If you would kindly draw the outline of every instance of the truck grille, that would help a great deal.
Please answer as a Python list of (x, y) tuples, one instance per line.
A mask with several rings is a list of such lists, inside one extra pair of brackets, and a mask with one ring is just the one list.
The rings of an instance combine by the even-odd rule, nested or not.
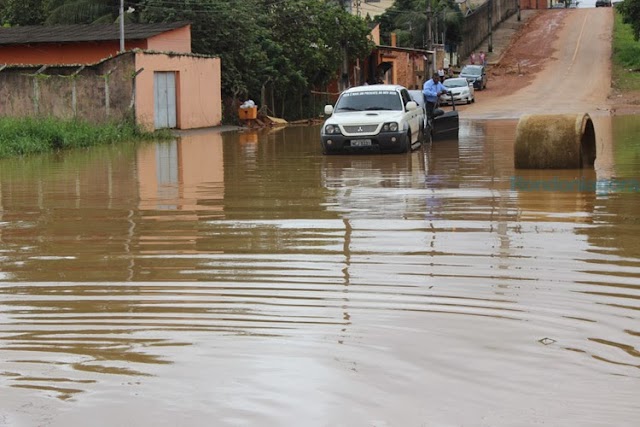
[(345, 126), (343, 127), (345, 132), (349, 134), (370, 133), (375, 132), (378, 126), (377, 124), (372, 124), (368, 125), (353, 125)]

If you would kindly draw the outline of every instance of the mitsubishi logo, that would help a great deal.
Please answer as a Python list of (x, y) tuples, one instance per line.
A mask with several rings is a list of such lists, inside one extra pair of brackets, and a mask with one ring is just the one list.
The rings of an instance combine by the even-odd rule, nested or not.
[(356, 131), (360, 132), (363, 132), (363, 128), (361, 126), (357, 128), (359, 129)]

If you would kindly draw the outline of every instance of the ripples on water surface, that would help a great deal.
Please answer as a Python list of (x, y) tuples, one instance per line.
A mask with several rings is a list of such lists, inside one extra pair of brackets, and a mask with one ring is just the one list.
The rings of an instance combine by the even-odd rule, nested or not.
[(640, 415), (640, 228), (637, 192), (616, 192), (601, 184), (593, 191), (524, 191), (513, 188), (514, 180), (603, 182), (640, 177), (640, 150), (637, 118), (597, 119), (599, 151), (598, 171), (513, 171), (514, 121), (463, 122), (459, 142), (443, 141), (406, 156), (321, 156), (317, 139), (319, 127), (295, 127), (263, 133), (190, 133), (173, 142), (139, 147), (106, 148), (34, 159), (5, 161), (0, 164), (0, 426), (172, 425), (447, 426), (529, 426), (534, 425), (635, 426)]

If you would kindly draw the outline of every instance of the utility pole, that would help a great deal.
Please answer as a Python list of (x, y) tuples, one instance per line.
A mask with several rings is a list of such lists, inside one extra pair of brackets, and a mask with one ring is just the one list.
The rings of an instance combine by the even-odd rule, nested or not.
[[(433, 48), (432, 31), (432, 15), (431, 0), (427, 0), (427, 17), (426, 42), (427, 42), (426, 49), (431, 52)], [(427, 66), (425, 70), (425, 80), (427, 80), (431, 77), (432, 69), (432, 62), (436, 62), (435, 61), (435, 55), (433, 55), (433, 61), (428, 56), (427, 62)]]
[[(354, 72), (354, 82), (356, 82), (356, 84), (362, 84), (363, 82), (363, 74), (361, 71), (360, 61), (359, 58), (356, 58), (356, 62)], [(354, 0), (354, 1), (356, 8), (356, 15), (361, 18), (361, 0)]]
[(434, 20), (436, 21), (432, 22), (434, 29), (433, 27), (433, 32), (435, 37), (434, 40), (434, 44), (439, 44), (439, 35), (438, 20), (439, 22), (438, 15), (436, 14), (434, 14), (436, 19)]
[[(341, 68), (341, 75), (339, 87), (340, 91), (347, 89), (349, 86), (349, 66), (348, 53), (346, 44), (347, 42), (343, 40), (342, 47), (343, 63)], [(351, 0), (342, 0), (343, 6), (348, 13), (351, 13), (352, 9)], [(343, 25), (340, 22), (339, 25)]]
[(426, 42), (426, 48), (427, 50), (431, 50), (433, 45), (432, 38), (432, 17), (431, 0), (427, 0), (427, 11), (426, 9), (427, 17)]
[(124, 24), (124, 0), (120, 0), (119, 12), (120, 36), (120, 52), (124, 52), (125, 48)]
[(493, 28), (492, 22), (493, 4), (493, 0), (488, 0), (488, 21), (489, 29), (488, 48), (488, 52), (493, 52), (492, 37), (492, 26)]

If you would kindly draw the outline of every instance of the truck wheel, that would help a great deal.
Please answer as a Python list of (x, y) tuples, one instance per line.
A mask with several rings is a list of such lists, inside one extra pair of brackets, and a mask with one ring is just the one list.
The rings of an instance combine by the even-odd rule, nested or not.
[(406, 140), (403, 145), (401, 145), (399, 153), (406, 153), (411, 150), (411, 130), (409, 129)]

